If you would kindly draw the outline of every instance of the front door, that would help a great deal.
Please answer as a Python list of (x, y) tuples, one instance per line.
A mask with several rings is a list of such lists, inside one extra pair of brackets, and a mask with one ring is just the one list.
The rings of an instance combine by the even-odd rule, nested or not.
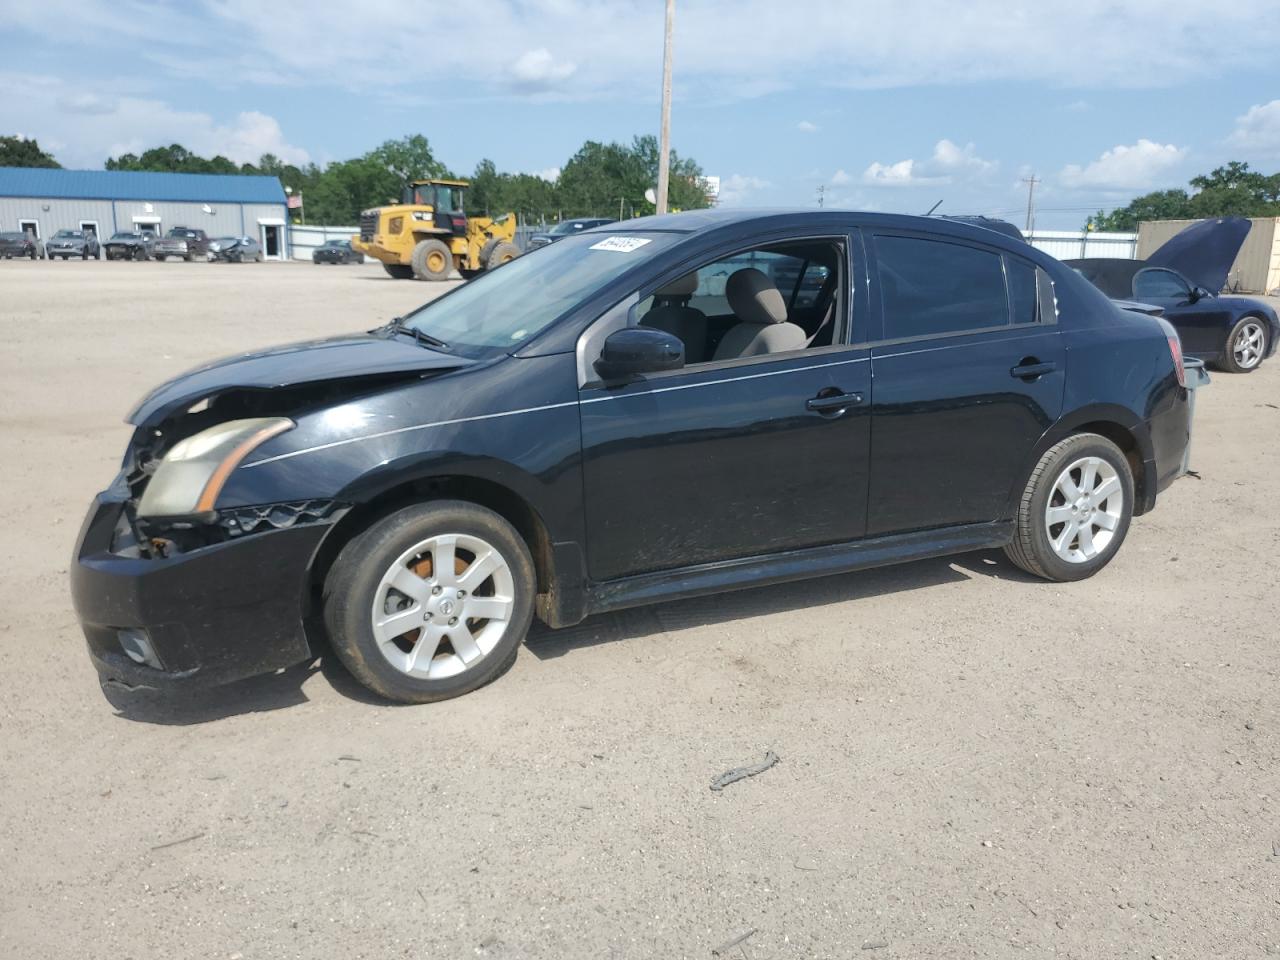
[[(809, 321), (790, 305), (787, 323), (815, 325), (780, 352), (735, 358), (712, 354), (675, 371), (645, 377), (619, 387), (587, 382), (580, 391), (588, 565), (594, 581), (857, 539), (865, 533), (871, 379), (868, 348), (848, 346), (849, 294), (842, 241), (773, 250), (774, 256), (793, 256), (800, 265), (831, 256), (827, 269), (842, 279), (825, 287), (827, 300), (810, 308), (817, 320)], [(742, 251), (699, 269), (698, 289), (676, 283), (671, 289), (683, 289), (684, 337), (705, 343), (699, 314), (706, 317), (716, 340), (716, 303), (725, 304), (723, 272), (744, 269)], [(819, 329), (827, 305), (835, 321)]]
[(1217, 296), (1194, 298), (1189, 284), (1179, 273), (1163, 268), (1147, 268), (1138, 272), (1133, 279), (1134, 299), (1165, 308), (1165, 316), (1178, 330), (1184, 354), (1198, 356), (1215, 356), (1225, 348), (1227, 332), (1230, 328), (1230, 310)]
[(264, 255), (267, 259), (280, 259), (281, 254), (280, 235), (281, 228), (277, 225), (262, 225), (262, 244)]
[(1059, 336), (1049, 277), (1028, 261), (975, 243), (942, 241), (900, 232), (880, 232), (870, 238), (884, 338), (871, 348), (875, 390), (872, 414), (872, 472), (868, 505), (868, 536), (1009, 518), (1010, 493), (1022, 479), (1038, 441), (1061, 412), (1065, 380), (1065, 351)]

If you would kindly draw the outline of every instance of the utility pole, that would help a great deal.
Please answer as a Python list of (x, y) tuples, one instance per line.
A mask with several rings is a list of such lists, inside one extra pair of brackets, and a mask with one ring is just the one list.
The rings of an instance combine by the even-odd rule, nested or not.
[(1028, 197), (1025, 233), (1029, 235), (1033, 231), (1034, 223), (1034, 190), (1037, 183), (1042, 181), (1033, 174), (1029, 177), (1021, 179), (1028, 185)]
[(825, 191), (825, 185), (819, 185), (817, 188), (817, 192), (818, 206), (820, 209), (824, 207)]
[(664, 52), (658, 178), (656, 202), (656, 213), (660, 215), (667, 213), (669, 185), (670, 117), (671, 106), (673, 26), (675, 10), (675, 0), (666, 0)]

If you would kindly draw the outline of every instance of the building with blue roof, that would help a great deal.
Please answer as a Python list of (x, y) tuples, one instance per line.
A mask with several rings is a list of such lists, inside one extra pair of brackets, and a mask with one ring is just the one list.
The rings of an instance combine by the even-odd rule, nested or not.
[(286, 195), (275, 176), (200, 174), (0, 167), (0, 231), (32, 232), (44, 240), (61, 229), (92, 230), (104, 241), (118, 231), (148, 229), (161, 234), (175, 227), (202, 229), (211, 237), (249, 236), (259, 240), (268, 259), (288, 259), (290, 242)]

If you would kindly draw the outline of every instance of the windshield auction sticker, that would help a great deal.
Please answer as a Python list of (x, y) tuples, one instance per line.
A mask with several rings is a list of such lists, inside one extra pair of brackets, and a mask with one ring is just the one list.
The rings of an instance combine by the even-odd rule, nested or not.
[(589, 249), (596, 250), (603, 250), (615, 252), (630, 253), (651, 242), (650, 239), (634, 237), (618, 236), (611, 236), (592, 245)]

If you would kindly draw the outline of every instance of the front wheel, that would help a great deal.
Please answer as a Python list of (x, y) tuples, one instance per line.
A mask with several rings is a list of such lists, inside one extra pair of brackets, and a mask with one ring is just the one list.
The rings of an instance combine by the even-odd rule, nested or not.
[(1268, 331), (1265, 322), (1256, 316), (1246, 316), (1235, 325), (1226, 340), (1225, 348), (1217, 365), (1226, 372), (1237, 373), (1245, 373), (1250, 372), (1260, 366), (1268, 348)]
[(492, 270), (506, 263), (520, 255), (520, 250), (512, 243), (503, 241), (496, 244), (490, 252), (484, 263), (485, 270)]
[(412, 273), (416, 279), (430, 281), (446, 281), (453, 266), (453, 258), (450, 249), (442, 240), (429, 238), (418, 242), (411, 254)]
[(1129, 462), (1116, 445), (1098, 434), (1078, 434), (1050, 447), (1034, 469), (1018, 505), (1015, 537), (1004, 550), (1012, 562), (1027, 572), (1051, 581), (1066, 582), (1091, 577), (1112, 559), (1125, 538), (1133, 514), (1134, 484)]
[(350, 541), (339, 554), (325, 582), (323, 597), (325, 623), (335, 652), (360, 683), (389, 700), (422, 704), (462, 695), (493, 680), (511, 666), (532, 622), (536, 577), (528, 548), (514, 528), (495, 512), (468, 502), (444, 500), (410, 506), (387, 516)]
[(395, 279), (413, 279), (414, 275), (413, 268), (407, 265), (395, 264), (385, 264), (384, 262), (383, 267), (385, 272), (391, 277)]

